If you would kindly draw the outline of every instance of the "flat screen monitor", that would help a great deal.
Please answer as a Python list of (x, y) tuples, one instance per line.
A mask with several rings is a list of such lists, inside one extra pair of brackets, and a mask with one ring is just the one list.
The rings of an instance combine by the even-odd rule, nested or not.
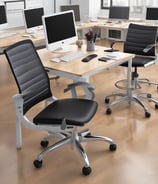
[(146, 20), (158, 20), (158, 8), (147, 8), (146, 11)]
[(5, 6), (4, 5), (0, 5), (0, 29), (2, 29), (6, 28), (7, 24), (7, 19)]
[(61, 8), (61, 11), (65, 11), (72, 10), (74, 11), (75, 20), (76, 22), (80, 22), (80, 12), (79, 5), (63, 5), (59, 8)]
[(69, 44), (74, 43), (77, 39), (77, 33), (74, 18), (74, 13), (71, 9), (70, 11), (59, 12), (51, 15), (46, 15), (42, 17), (43, 21), (44, 30), (46, 41), (46, 43), (47, 49), (52, 51), (59, 52), (64, 52), (69, 51), (64, 47), (67, 46)]
[(24, 9), (23, 13), (24, 15), (24, 20), (26, 31), (26, 32), (31, 33), (36, 31), (42, 28), (43, 28), (42, 17), (44, 14), (44, 10), (42, 7), (40, 8)]
[(109, 10), (109, 17), (110, 19), (114, 19), (123, 20), (124, 19), (125, 20), (129, 19), (129, 12), (130, 8), (127, 6), (111, 6)]

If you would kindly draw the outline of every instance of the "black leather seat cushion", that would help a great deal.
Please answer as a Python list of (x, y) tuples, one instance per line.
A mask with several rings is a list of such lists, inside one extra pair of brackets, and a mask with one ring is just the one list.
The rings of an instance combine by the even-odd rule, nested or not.
[[(145, 65), (146, 64), (150, 62), (151, 61), (155, 60), (155, 58), (144, 57), (136, 56), (134, 56), (136, 57), (132, 59), (132, 67), (144, 67)], [(122, 64), (120, 65), (122, 66), (128, 67), (128, 62), (126, 62)]]
[(82, 126), (90, 120), (94, 115), (97, 109), (98, 104), (94, 101), (82, 99), (76, 99), (66, 99), (58, 100), (49, 105), (36, 116), (33, 120), (34, 123), (42, 125), (43, 124), (61, 124), (63, 119), (65, 118), (66, 120), (66, 124), (69, 125), (73, 125)]

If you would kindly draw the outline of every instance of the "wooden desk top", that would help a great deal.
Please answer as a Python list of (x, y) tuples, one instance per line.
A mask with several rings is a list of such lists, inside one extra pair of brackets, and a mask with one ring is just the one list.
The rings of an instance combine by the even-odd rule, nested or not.
[[(19, 41), (27, 39), (31, 39), (34, 43), (40, 43), (38, 42), (44, 41), (44, 37), (40, 37), (40, 36), (35, 37), (35, 38), (31, 36), (29, 37), (24, 37), (24, 35), (28, 34), (25, 31), (25, 29), (17, 30), (19, 29), (15, 30), (14, 29), (12, 30), (6, 30), (0, 31), (0, 33), (5, 31), (6, 32), (15, 32), (16, 34), (12, 36), (4, 38), (0, 38), (0, 48), (5, 48), (9, 46), (18, 41)], [(113, 28), (118, 29), (116, 28), (121, 29), (126, 29), (128, 28), (124, 25), (123, 24), (121, 25), (118, 24), (114, 25), (107, 24), (106, 26), (104, 23), (106, 21), (102, 20), (99, 20), (99, 18), (97, 22), (92, 22), (84, 23), (79, 26), (77, 26), (77, 29), (78, 31), (88, 29), (95, 27), (100, 28), (111, 28), (109, 27)]]
[[(0, 33), (5, 31), (8, 32), (14, 32), (18, 33), (14, 35), (9, 37), (4, 38), (0, 38), (0, 48), (5, 48), (9, 46), (18, 41), (24, 40), (26, 39), (30, 39), (35, 43), (39, 43), (43, 41), (44, 41), (45, 38), (41, 36), (33, 37), (32, 36), (28, 37), (23, 37), (28, 33), (26, 33), (24, 28), (20, 30), (6, 30), (0, 31)], [(128, 29), (128, 28), (130, 21), (129, 22), (117, 23), (106, 23), (107, 20), (103, 19), (98, 19), (98, 21), (94, 22), (90, 22), (84, 23), (79, 26), (77, 26), (77, 29), (78, 31), (86, 29), (95, 28), (93, 27), (98, 28), (108, 29), (123, 30)], [(144, 22), (132, 22), (134, 23), (147, 25), (151, 25)]]
[(81, 25), (77, 25), (76, 28), (77, 26), (77, 31), (88, 29), (92, 28), (98, 24), (100, 22), (88, 22), (86, 23), (81, 23)]
[(106, 23), (100, 22), (102, 23), (99, 23), (93, 27), (99, 28), (108, 29), (123, 30), (127, 30), (129, 25), (129, 23)]
[[(83, 45), (82, 49), (79, 50), (85, 51), (85, 56), (82, 57), (73, 61), (67, 62), (62, 62), (56, 63), (49, 60), (54, 57), (54, 58), (62, 56), (61, 54), (56, 54), (49, 51), (45, 49), (42, 49), (38, 51), (44, 65), (46, 67), (57, 72), (60, 71), (80, 77), (82, 77), (88, 75), (88, 76), (92, 75), (98, 71), (113, 67), (119, 65), (124, 62), (134, 57), (134, 54), (123, 53), (119, 52), (115, 53), (118, 57), (119, 55), (119, 59), (115, 60), (111, 60), (107, 62), (98, 61), (98, 58), (104, 56), (111, 53), (104, 52), (105, 47), (97, 46), (95, 51), (88, 52), (86, 51), (86, 47), (87, 46)], [(90, 54), (93, 54), (91, 53), (95, 53), (99, 56), (93, 59), (89, 62), (83, 63), (85, 62), (81, 62), (81, 59)], [(76, 45), (70, 45), (71, 50), (76, 51), (78, 51), (78, 49)]]
[[(36, 37), (28, 36), (30, 37), (25, 37), (23, 36), (27, 34), (25, 31), (25, 29), (20, 29), (22, 30), (4, 30), (7, 32), (13, 32), (17, 33), (15, 35), (4, 38), (0, 38), (0, 48), (5, 48), (15, 43), (15, 42), (27, 39), (31, 39), (34, 43), (38, 43), (42, 41), (44, 41), (44, 37), (39, 37), (41, 36)], [(2, 34), (4, 31), (3, 29)]]

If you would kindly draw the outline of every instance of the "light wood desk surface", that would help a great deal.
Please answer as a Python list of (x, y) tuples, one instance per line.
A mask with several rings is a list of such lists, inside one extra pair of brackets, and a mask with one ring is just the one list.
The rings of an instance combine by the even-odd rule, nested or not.
[[(24, 28), (20, 28), (22, 29), (14, 29), (16, 30), (12, 29), (4, 30), (0, 31), (0, 34), (4, 32), (13, 32), (17, 33), (15, 35), (4, 38), (0, 38), (0, 48), (5, 48), (11, 45), (16, 42), (27, 39), (31, 39), (34, 43), (38, 43), (42, 41), (44, 41), (45, 38), (41, 36), (34, 37), (30, 36), (28, 37), (24, 37), (24, 35), (28, 34), (26, 33)], [(78, 32), (79, 31), (80, 31), (93, 28), (95, 27), (98, 28), (108, 28), (123, 29), (127, 29), (127, 26), (126, 26), (122, 24), (105, 24), (105, 20), (99, 19), (97, 20), (99, 21), (93, 22), (87, 22), (87, 23), (85, 22), (79, 26), (76, 26)]]
[[(28, 33), (26, 33), (24, 28), (20, 29), (11, 30), (13, 29), (11, 29), (0, 31), (0, 35), (2, 31), (3, 32), (16, 32), (16, 34), (12, 36), (4, 38), (0, 38), (0, 48), (5, 48), (11, 45), (16, 42), (27, 39), (31, 39), (34, 43), (40, 43), (40, 42), (45, 40), (44, 36), (38, 36), (38, 34), (37, 33), (37, 37), (31, 37), (33, 36), (27, 37), (23, 37)], [(83, 30), (95, 28), (102, 29), (108, 29), (123, 30), (127, 30), (130, 23), (130, 20), (129, 22), (115, 23), (105, 23), (108, 21), (105, 19), (99, 19), (95, 22), (85, 22), (79, 26), (75, 26), (77, 27), (77, 31), (81, 31)], [(142, 21), (143, 22), (132, 22), (134, 23), (146, 25), (150, 25), (152, 24), (146, 23)], [(152, 25), (154, 26), (153, 23)]]
[[(73, 80), (77, 80), (81, 81), (84, 79), (88, 79), (90, 76), (109, 68), (117, 66), (126, 61), (132, 60), (132, 59), (134, 56), (135, 55), (126, 53), (118, 52), (117, 51), (116, 55), (119, 55), (119, 59), (113, 60), (111, 60), (107, 62), (98, 61), (98, 58), (106, 55), (111, 53), (104, 52), (105, 47), (100, 46), (96, 46), (96, 50), (94, 51), (87, 52), (86, 50), (86, 46), (84, 44), (81, 50), (85, 52), (85, 55), (78, 59), (73, 60), (75, 61), (65, 62), (61, 62), (57, 63), (50, 61), (51, 58), (55, 57), (59, 57), (62, 55), (60, 54), (56, 54), (49, 51), (45, 49), (42, 49), (38, 51), (43, 63), (45, 67), (49, 68), (52, 73), (52, 74), (67, 78), (69, 78)], [(95, 58), (88, 62), (81, 62), (81, 59), (90, 54), (91, 54), (94, 53), (98, 55), (99, 56)], [(79, 50), (76, 45), (70, 45), (71, 51), (75, 51), (74, 52)]]
[(97, 24), (93, 27), (106, 29), (123, 30), (127, 30), (130, 23), (126, 22), (120, 23), (107, 23), (101, 22)]
[(34, 43), (38, 43), (42, 41), (44, 41), (44, 37), (40, 36), (34, 37), (30, 36), (26, 37), (23, 36), (27, 34), (25, 31), (25, 29), (14, 29), (16, 30), (8, 29), (10, 30), (6, 30), (0, 31), (0, 34), (4, 32), (13, 32), (17, 33), (15, 35), (4, 38), (0, 38), (0, 48), (5, 48), (15, 43), (16, 42), (27, 39), (31, 39)]
[[(131, 71), (132, 59), (134, 56), (134, 54), (130, 54), (126, 53), (118, 52), (115, 54), (120, 57), (119, 58), (114, 60), (112, 60), (105, 62), (99, 61), (98, 58), (106, 55), (111, 53), (104, 52), (105, 47), (100, 46), (96, 46), (96, 50), (95, 51), (87, 52), (86, 50), (86, 46), (84, 45), (81, 50), (85, 52), (85, 55), (78, 59), (68, 62), (61, 62), (57, 63), (50, 61), (51, 58), (55, 57), (59, 57), (62, 55), (56, 54), (55, 54), (45, 49), (42, 49), (38, 51), (41, 58), (44, 66), (48, 69), (50, 74), (51, 74), (69, 79), (70, 79), (74, 82), (72, 83), (81, 82), (85, 82), (89, 84), (89, 80), (90, 76), (91, 76), (104, 71), (110, 68), (115, 67), (127, 61), (128, 61), (127, 78), (128, 84), (127, 94), (130, 95), (130, 91), (131, 83), (130, 84), (131, 78)], [(85, 98), (91, 99), (94, 97), (95, 93), (91, 91), (88, 87), (88, 85), (87, 86), (83, 85), (82, 87), (85, 92)], [(81, 59), (88, 55), (94, 53), (98, 55), (97, 57), (88, 62), (82, 62)], [(71, 50), (72, 51), (77, 51), (78, 49), (76, 45), (71, 45), (69, 46)], [(76, 97), (76, 93), (72, 93), (72, 97)]]
[(97, 21), (95, 22), (89, 22), (85, 23), (87, 22), (81, 23), (81, 25), (76, 25), (77, 31), (82, 31), (83, 30), (90, 29), (101, 23), (102, 22)]

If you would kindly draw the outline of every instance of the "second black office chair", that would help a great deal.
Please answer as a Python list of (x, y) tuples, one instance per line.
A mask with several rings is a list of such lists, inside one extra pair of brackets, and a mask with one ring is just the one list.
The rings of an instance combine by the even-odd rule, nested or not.
[[(46, 130), (49, 134), (54, 135), (58, 134), (61, 138), (59, 141), (45, 149), (42, 153), (39, 154), (37, 158), (34, 162), (34, 166), (39, 169), (42, 165), (42, 160), (45, 155), (51, 151), (58, 149), (65, 145), (70, 144), (72, 148), (76, 148), (81, 156), (84, 166), (82, 170), (83, 174), (87, 175), (91, 173), (91, 168), (89, 163), (88, 158), (80, 142), (97, 141), (105, 141), (110, 144), (109, 148), (111, 152), (112, 151), (116, 150), (116, 145), (113, 140), (107, 137), (99, 136), (93, 136), (89, 130), (78, 132), (77, 129), (78, 127), (82, 127), (88, 123), (92, 119), (95, 114), (97, 110), (97, 102), (91, 100), (75, 98), (56, 99), (52, 94), (49, 80), (48, 75), (42, 64), (37, 52), (31, 40), (26, 40), (16, 43), (8, 48), (4, 51), (19, 89), (19, 94), (15, 95), (14, 97), (16, 108), (16, 118), (17, 116), (16, 128), (17, 148), (21, 148), (22, 144), (21, 123), (22, 123), (28, 128), (36, 130)], [(44, 100), (47, 100), (51, 103), (43, 109), (31, 120), (27, 116), (27, 112), (38, 103)], [(40, 145), (46, 148), (48, 144), (48, 140), (42, 140)]]
[[(150, 117), (150, 113), (148, 109), (142, 101), (146, 99), (147, 101), (155, 103), (155, 108), (158, 109), (158, 101), (152, 98), (152, 95), (148, 93), (135, 93), (134, 91), (138, 88), (140, 88), (140, 84), (141, 80), (139, 80), (139, 76), (137, 70), (138, 67), (144, 67), (144, 68), (157, 63), (157, 59), (155, 51), (155, 47), (157, 38), (157, 27), (134, 24), (130, 24), (128, 30), (126, 40), (124, 44), (124, 52), (136, 54), (135, 58), (133, 58), (132, 62), (132, 66), (134, 70), (131, 74), (132, 81), (131, 82), (132, 87), (131, 88), (131, 97), (126, 94), (122, 93), (114, 94), (107, 96), (106, 95), (105, 101), (107, 104), (107, 108), (106, 112), (107, 114), (111, 114), (112, 110), (111, 111), (111, 106), (118, 103), (123, 101), (127, 101), (129, 104), (133, 101), (137, 103), (142, 106), (145, 112), (145, 117)], [(116, 100), (111, 103), (109, 103), (112, 96), (114, 97), (118, 96), (122, 97), (120, 99)], [(115, 86), (121, 89), (127, 89), (126, 87), (122, 87), (119, 85), (120, 81), (119, 81), (117, 82), (116, 82)], [(121, 66), (128, 67), (128, 62), (124, 62)], [(141, 81), (144, 82), (148, 82), (152, 84), (153, 83), (147, 80), (145, 81)]]

